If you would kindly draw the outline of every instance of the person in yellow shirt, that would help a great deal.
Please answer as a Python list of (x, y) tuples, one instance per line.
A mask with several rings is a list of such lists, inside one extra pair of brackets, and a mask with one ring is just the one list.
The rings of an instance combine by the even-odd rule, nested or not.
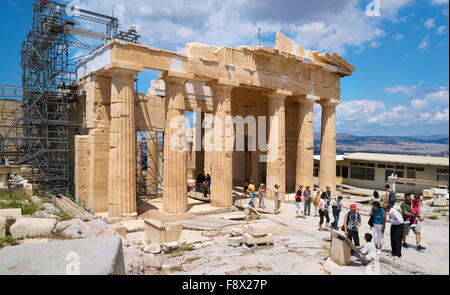
[(254, 182), (255, 181), (251, 180), (247, 190), (250, 195), (250, 200), (249, 205), (254, 208), (255, 206), (254, 199), (255, 191), (255, 187)]

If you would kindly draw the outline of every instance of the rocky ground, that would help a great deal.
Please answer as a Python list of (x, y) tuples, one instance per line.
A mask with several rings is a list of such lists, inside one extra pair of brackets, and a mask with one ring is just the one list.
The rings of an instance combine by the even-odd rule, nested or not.
[[(144, 220), (140, 219), (120, 222), (127, 231), (120, 234), (113, 227), (94, 214), (82, 219), (65, 218), (56, 206), (34, 196), (32, 201), (37, 203), (38, 210), (31, 215), (18, 218), (20, 224), (24, 222), (27, 226), (11, 226), (11, 232), (14, 236), (13, 240), (3, 238), (3, 243), (0, 247), (11, 247), (62, 240), (82, 239), (119, 236), (121, 240), (127, 274), (192, 274), (196, 275), (211, 274), (334, 274), (449, 274), (449, 265), (448, 248), (449, 244), (448, 221), (448, 207), (435, 208), (425, 205), (423, 210), (426, 218), (422, 225), (423, 233), (423, 245), (428, 248), (423, 252), (416, 251), (414, 238), (411, 232), (407, 242), (414, 247), (403, 249), (403, 258), (395, 262), (389, 254), (389, 225), (385, 236), (386, 250), (380, 255), (376, 262), (368, 267), (361, 265), (354, 257), (350, 266), (340, 267), (330, 260), (330, 231), (318, 231), (318, 217), (299, 218), (295, 216), (295, 206), (292, 202), (282, 204), (281, 213), (277, 215), (271, 214), (273, 204), (267, 200), (267, 210), (261, 214), (260, 219), (252, 221), (233, 220), (242, 213), (238, 211), (231, 213), (211, 214), (186, 221), (179, 241), (162, 246), (156, 249), (147, 245), (144, 229)], [(245, 245), (235, 246), (229, 245), (229, 238), (247, 224), (263, 224), (275, 237), (274, 245), (249, 247)], [(361, 239), (365, 232), (372, 232), (367, 224), (368, 217), (363, 216), (363, 225), (360, 233)], [(360, 212), (368, 212), (370, 206), (359, 204)], [(353, 197), (347, 196), (345, 203), (346, 207), (353, 202)], [(347, 211), (345, 208), (341, 214), (341, 226), (343, 217)], [(30, 224), (46, 224), (46, 226), (28, 226)]]

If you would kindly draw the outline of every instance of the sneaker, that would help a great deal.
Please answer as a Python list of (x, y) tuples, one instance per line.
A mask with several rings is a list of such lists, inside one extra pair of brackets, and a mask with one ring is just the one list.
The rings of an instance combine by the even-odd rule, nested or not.
[(395, 261), (400, 259), (400, 257), (398, 256), (394, 256), (394, 259)]
[(381, 254), (381, 249), (377, 249), (376, 254), (379, 255)]
[(412, 228), (416, 227), (417, 225), (416, 224), (412, 224), (411, 227)]
[(408, 244), (407, 243), (403, 243), (402, 247), (403, 246), (405, 248), (409, 248)]
[(426, 249), (426, 248), (420, 245), (418, 246), (417, 247), (417, 251), (421, 251)]

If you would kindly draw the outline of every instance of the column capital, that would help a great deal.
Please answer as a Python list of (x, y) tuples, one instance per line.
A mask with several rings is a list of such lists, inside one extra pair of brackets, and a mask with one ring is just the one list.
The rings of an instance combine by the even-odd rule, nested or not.
[(237, 81), (233, 80), (217, 79), (218, 80), (213, 80), (206, 83), (206, 85), (214, 89), (216, 89), (220, 88), (232, 90), (234, 88), (239, 87), (240, 83)]
[(340, 104), (341, 104), (341, 102), (340, 100), (330, 99), (321, 99), (319, 103), (320, 103), (322, 107), (335, 107)]
[(271, 99), (280, 99), (284, 100), (287, 96), (292, 96), (292, 93), (293, 92), (280, 89), (277, 89), (273, 91), (269, 91), (265, 92), (265, 95)]
[(135, 65), (127, 63), (121, 62), (111, 62), (110, 65), (106, 66), (105, 69), (107, 71), (113, 75), (126, 75), (133, 76), (142, 71), (142, 67)]
[(294, 99), (298, 102), (302, 104), (310, 104), (319, 103), (320, 99), (319, 97), (311, 95), (301, 95), (297, 96), (293, 96)]
[(167, 71), (162, 74), (161, 78), (167, 83), (183, 84), (183, 85), (189, 80), (195, 79), (193, 78), (195, 77), (191, 74), (181, 72)]

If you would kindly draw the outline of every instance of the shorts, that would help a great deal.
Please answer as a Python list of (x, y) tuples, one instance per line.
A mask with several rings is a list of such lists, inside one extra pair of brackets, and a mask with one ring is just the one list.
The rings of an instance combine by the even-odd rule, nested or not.
[(416, 234), (420, 234), (421, 232), (421, 230), (420, 223), (418, 222), (415, 227), (411, 227), (411, 224), (407, 223), (406, 222), (403, 226), (403, 237), (409, 236), (408, 235), (409, 233), (412, 228), (413, 233)]

